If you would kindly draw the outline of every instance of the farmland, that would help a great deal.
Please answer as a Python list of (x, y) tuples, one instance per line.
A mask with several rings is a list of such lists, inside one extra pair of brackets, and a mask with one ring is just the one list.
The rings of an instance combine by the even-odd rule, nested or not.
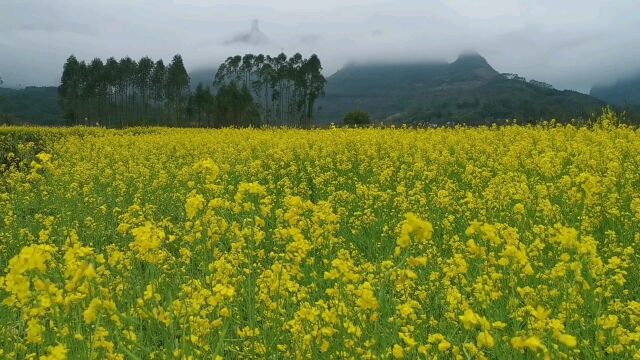
[(81, 127), (60, 129), (0, 127), (0, 321), (0, 356), (19, 359), (280, 358), (477, 358), (640, 358), (640, 132), (605, 121), (596, 127), (556, 125), (421, 129), (187, 129), (141, 128), (114, 130)]

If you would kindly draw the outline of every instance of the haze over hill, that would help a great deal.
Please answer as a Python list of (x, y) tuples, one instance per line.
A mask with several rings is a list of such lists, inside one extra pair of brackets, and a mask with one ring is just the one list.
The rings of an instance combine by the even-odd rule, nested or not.
[(604, 103), (589, 96), (572, 91), (559, 91), (543, 83), (534, 81), (528, 82), (521, 78), (502, 75), (488, 64), (485, 58), (476, 53), (465, 53), (452, 63), (440, 62), (383, 64), (353, 64), (346, 66), (327, 79), (326, 96), (318, 102), (317, 118), (322, 122), (330, 122), (343, 117), (346, 112), (355, 109), (361, 109), (371, 113), (374, 119), (387, 122), (432, 122), (439, 123), (449, 121), (472, 123), (481, 123), (504, 119), (514, 119), (534, 121), (544, 118), (555, 118), (566, 121), (572, 118), (585, 117), (602, 107)]
[(290, 55), (299, 51), (306, 57), (315, 52), (323, 61), (326, 77), (351, 60), (384, 62), (415, 61), (436, 56), (451, 60), (463, 49), (475, 48), (501, 71), (512, 72), (551, 83), (557, 88), (588, 92), (593, 84), (607, 82), (639, 68), (640, 1), (571, 0), (559, 1), (494, 0), (480, 2), (476, 0), (394, 0), (382, 1), (360, 0), (330, 0), (311, 2), (284, 0), (265, 1), (248, 0), (226, 1), (194, 0), (161, 1), (65, 0), (50, 1), (32, 0), (2, 0), (0, 4), (0, 74), (9, 88), (17, 85), (58, 86), (60, 68), (70, 54), (89, 61), (94, 57), (169, 58), (178, 52), (186, 59), (185, 67), (191, 70), (220, 63), (231, 54), (261, 53), (274, 55), (282, 51)]
[(621, 79), (612, 84), (595, 86), (591, 89), (590, 94), (595, 97), (612, 104), (620, 106), (625, 106), (640, 107), (640, 74)]
[(190, 80), (190, 84), (191, 90), (195, 90), (198, 85), (200, 84), (211, 87), (214, 80), (215, 75), (217, 71), (217, 67), (199, 67), (189, 72)]
[[(450, 63), (442, 61), (365, 64), (352, 63), (328, 77), (324, 98), (320, 98), (316, 104), (315, 120), (317, 124), (340, 123), (347, 112), (357, 109), (369, 112), (374, 120), (389, 123), (439, 123), (452, 122), (472, 124), (481, 124), (510, 119), (532, 122), (554, 118), (560, 121), (567, 121), (574, 118), (586, 118), (603, 107), (606, 103), (591, 96), (571, 91), (553, 89), (550, 85), (532, 80), (528, 81), (514, 74), (501, 74), (490, 65), (484, 57), (474, 52), (466, 52)], [(57, 99), (56, 88), (28, 88), (22, 91), (4, 90), (5, 103), (0, 103), (0, 112), (32, 122), (41, 123), (54, 123), (61, 120), (61, 111)], [(217, 69), (209, 67), (190, 72), (190, 86), (193, 91), (199, 83), (210, 87)], [(602, 96), (602, 99), (614, 104), (621, 104), (618, 98)]]

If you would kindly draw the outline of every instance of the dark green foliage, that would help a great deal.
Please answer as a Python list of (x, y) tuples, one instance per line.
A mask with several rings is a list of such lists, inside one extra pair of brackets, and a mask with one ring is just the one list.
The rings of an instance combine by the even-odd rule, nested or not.
[(180, 55), (176, 55), (166, 67), (162, 59), (155, 62), (145, 56), (137, 62), (127, 56), (119, 61), (111, 57), (104, 63), (99, 59), (95, 59), (88, 65), (71, 55), (66, 62), (58, 91), (65, 121), (69, 125), (79, 124), (92, 125), (97, 123), (111, 127), (122, 127), (142, 125), (189, 126), (245, 126), (263, 124), (309, 126), (312, 118), (315, 100), (324, 94), (325, 80), (321, 73), (322, 68), (319, 58), (314, 55), (305, 60), (299, 53), (288, 59), (283, 53), (274, 58), (269, 56), (249, 54), (228, 58), (215, 75), (214, 88), (216, 95), (212, 94), (211, 89), (200, 84), (191, 92), (190, 79)]
[(217, 126), (257, 126), (260, 122), (260, 115), (256, 105), (253, 100), (250, 91), (246, 85), (240, 86), (234, 82), (220, 85), (218, 92), (214, 98), (213, 109), (215, 116), (218, 121)]
[[(313, 121), (326, 124), (339, 121), (355, 107), (369, 113), (372, 120), (388, 123), (465, 123), (471, 125), (495, 123), (516, 119), (523, 123), (533, 123), (554, 118), (562, 122), (574, 119), (585, 119), (604, 106), (604, 102), (587, 95), (571, 91), (560, 91), (543, 82), (526, 79), (516, 74), (499, 74), (478, 54), (466, 54), (451, 64), (446, 62), (364, 65), (349, 65), (330, 77), (328, 82), (321, 73), (322, 67), (316, 54), (306, 59), (299, 54), (288, 57), (283, 53), (276, 56), (247, 54), (230, 57), (216, 71), (211, 69), (196, 72), (193, 86), (180, 56), (176, 55), (169, 64), (146, 57), (136, 61), (128, 57), (118, 60), (112, 57), (104, 61), (94, 58), (89, 64), (70, 56), (64, 66), (58, 102), (55, 89), (30, 87), (22, 90), (0, 89), (0, 124), (30, 123), (41, 124), (93, 125), (97, 123), (109, 127), (119, 127), (155, 125), (173, 126), (282, 125), (309, 127)], [(630, 123), (640, 121), (640, 80), (631, 79), (611, 86), (592, 88), (592, 95), (615, 104), (617, 111), (626, 111)], [(212, 83), (212, 88), (203, 85)]]
[(346, 114), (343, 120), (343, 125), (367, 125), (371, 123), (371, 119), (369, 114), (362, 110), (355, 110)]
[(554, 118), (560, 121), (568, 121), (574, 118), (586, 118), (604, 106), (603, 102), (586, 95), (571, 91), (556, 90), (541, 82), (529, 82), (514, 74), (499, 75), (480, 55), (463, 55), (453, 63), (426, 63), (371, 65), (350, 65), (328, 78), (325, 97), (319, 101), (317, 116), (320, 122), (329, 123), (341, 118), (350, 110), (357, 107), (371, 114), (372, 119), (390, 123), (443, 123), (452, 122), (473, 124), (486, 124), (515, 118), (523, 122), (533, 122)]
[(302, 98), (306, 100), (306, 119), (311, 120), (313, 116), (313, 108), (317, 99), (325, 95), (325, 90), (326, 80), (321, 72), (322, 68), (321, 63), (317, 55), (313, 54), (310, 58), (303, 63), (300, 76), (302, 81), (302, 86), (306, 96)]
[(189, 87), (189, 78), (180, 55), (176, 55), (167, 68), (161, 59), (156, 62), (146, 56), (137, 61), (127, 57), (117, 60), (111, 56), (104, 64), (98, 57), (87, 66), (84, 61), (78, 61), (74, 56), (70, 56), (64, 66), (61, 81), (58, 91), (65, 121), (69, 125), (83, 124), (88, 125), (100, 124), (109, 127), (121, 127), (147, 125), (186, 126), (190, 125), (187, 113), (190, 94)]
[(141, 118), (144, 122), (148, 122), (149, 111), (151, 98), (152, 86), (152, 75), (154, 68), (154, 61), (147, 57), (142, 57), (138, 63), (136, 78), (136, 86), (141, 98)]
[(166, 88), (166, 94), (171, 106), (174, 108), (176, 125), (182, 124), (185, 103), (188, 99), (189, 93), (189, 85), (190, 79), (184, 66), (183, 61), (180, 55), (175, 55), (172, 61), (167, 67)]
[[(3, 125), (16, 125), (21, 123), (20, 118), (17, 116), (13, 114), (0, 113), (0, 124)], [(0, 101), (2, 100), (1, 98)]]
[(248, 89), (263, 124), (274, 125), (286, 125), (310, 127), (314, 114), (314, 105), (317, 99), (324, 95), (324, 88), (326, 81), (321, 72), (322, 66), (318, 57), (314, 54), (306, 60), (298, 53), (289, 58), (282, 53), (275, 57), (249, 54), (230, 57), (219, 67), (214, 80), (215, 89), (221, 89), (226, 85), (235, 83), (239, 89)]
[(60, 106), (58, 100), (57, 89), (54, 87), (28, 87), (18, 90), (14, 89), (0, 88), (0, 125), (5, 124), (18, 124), (27, 123), (42, 125), (54, 125), (59, 124), (62, 120)]
[(205, 87), (201, 83), (196, 87), (194, 95), (190, 98), (191, 102), (190, 101), (191, 116), (196, 120), (198, 125), (210, 127), (214, 125), (213, 120), (213, 116), (214, 96), (211, 94), (209, 86)]
[(79, 123), (79, 119), (81, 92), (85, 75), (81, 69), (81, 65), (75, 57), (72, 54), (67, 60), (63, 67), (63, 71), (61, 80), (61, 84), (58, 88), (58, 92), (61, 106), (64, 112), (64, 117), (68, 124)]

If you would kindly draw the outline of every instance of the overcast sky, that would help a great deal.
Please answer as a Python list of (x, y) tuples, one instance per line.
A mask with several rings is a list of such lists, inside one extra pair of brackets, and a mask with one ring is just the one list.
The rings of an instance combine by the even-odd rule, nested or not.
[(532, 1), (482, 0), (400, 0), (396, 1), (352, 0), (255, 0), (233, 1), (199, 0), (0, 0), (0, 75), (7, 85), (57, 85), (65, 59), (72, 53), (81, 59), (131, 56), (137, 58), (147, 55), (155, 59), (161, 57), (167, 61), (176, 53), (181, 53), (189, 70), (215, 66), (227, 56), (250, 52), (275, 54), (300, 52), (306, 56), (316, 52), (324, 63), (325, 75), (329, 75), (349, 61), (411, 61), (433, 59), (453, 61), (461, 51), (476, 50), (499, 72), (513, 72), (564, 88), (587, 91), (593, 84), (611, 82), (617, 78), (640, 72), (640, 0), (542, 0)]

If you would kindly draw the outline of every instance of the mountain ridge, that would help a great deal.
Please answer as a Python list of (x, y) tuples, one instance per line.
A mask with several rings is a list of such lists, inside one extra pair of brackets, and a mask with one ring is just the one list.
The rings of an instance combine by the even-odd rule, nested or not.
[(586, 117), (603, 106), (604, 102), (578, 92), (557, 90), (544, 83), (535, 81), (527, 82), (519, 77), (510, 78), (500, 73), (491, 66), (486, 59), (477, 53), (464, 53), (452, 62), (399, 63), (395, 64), (353, 64), (344, 67), (329, 77), (325, 92), (326, 96), (318, 102), (317, 116), (320, 123), (339, 122), (347, 111), (359, 109), (369, 112), (375, 121), (416, 123), (421, 122), (442, 123), (452, 121), (479, 124), (514, 118), (531, 122), (546, 118), (558, 118), (562, 121)]
[[(471, 125), (486, 124), (514, 118), (527, 122), (534, 122), (554, 118), (560, 121), (567, 121), (573, 118), (586, 118), (606, 105), (605, 101), (574, 91), (553, 89), (550, 85), (534, 81), (526, 81), (515, 74), (502, 74), (492, 67), (485, 58), (476, 53), (464, 53), (453, 62), (439, 61), (425, 61), (389, 63), (349, 63), (328, 78), (325, 97), (318, 100), (315, 113), (316, 123), (321, 126), (331, 123), (340, 123), (347, 112), (358, 109), (367, 111), (375, 122), (396, 123), (447, 123), (452, 121)], [(23, 89), (0, 88), (0, 113), (5, 119), (12, 119), (35, 124), (63, 124), (56, 87), (28, 87)], [(211, 85), (215, 72), (215, 68), (201, 68), (190, 72), (192, 90), (201, 82), (205, 85)]]

